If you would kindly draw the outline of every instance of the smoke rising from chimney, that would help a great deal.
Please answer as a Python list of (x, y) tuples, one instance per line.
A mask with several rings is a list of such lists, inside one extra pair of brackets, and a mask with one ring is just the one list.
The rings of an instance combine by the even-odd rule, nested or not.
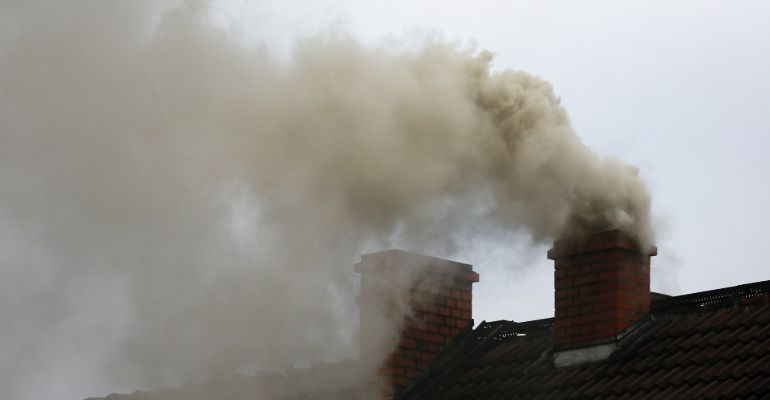
[(32, 1), (7, 1), (0, 5), (0, 256), (0, 317), (4, 322), (0, 351), (0, 384), (11, 398), (56, 397), (73, 387), (94, 394), (170, 385), (251, 368), (273, 368), (356, 356), (355, 263), (360, 253), (402, 245), (416, 251), (450, 251), (469, 234), (525, 229), (537, 240), (617, 227), (637, 236), (642, 244), (651, 244), (650, 197), (635, 169), (617, 160), (599, 157), (578, 139), (550, 84), (523, 71), (492, 71), (492, 54), (433, 40), (411, 50), (370, 48), (349, 37), (317, 37), (298, 44), (289, 63), (275, 62), (265, 50), (245, 48), (205, 23), (205, 7), (187, 2), (158, 14), (153, 2), (68, 2), (60, 6)]

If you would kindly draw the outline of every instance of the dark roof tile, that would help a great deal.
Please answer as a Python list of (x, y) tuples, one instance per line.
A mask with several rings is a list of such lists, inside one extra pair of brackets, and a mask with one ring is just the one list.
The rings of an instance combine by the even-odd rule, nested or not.
[[(439, 365), (451, 365), (460, 374), (445, 370), (442, 375), (424, 376), (402, 394), (401, 399), (625, 399), (729, 399), (770, 397), (770, 303), (740, 301), (742, 293), (767, 293), (770, 289), (770, 281), (756, 284), (678, 297), (665, 298), (663, 304), (653, 305), (652, 317), (632, 334), (618, 342), (619, 348), (610, 358), (598, 363), (559, 368), (553, 366), (552, 325), (543, 320), (526, 323), (503, 321), (482, 324), (469, 334), (478, 337), (439, 355), (439, 359), (452, 360)], [(487, 337), (490, 332), (509, 332), (501, 338)], [(527, 329), (537, 326), (537, 334), (528, 334)]]

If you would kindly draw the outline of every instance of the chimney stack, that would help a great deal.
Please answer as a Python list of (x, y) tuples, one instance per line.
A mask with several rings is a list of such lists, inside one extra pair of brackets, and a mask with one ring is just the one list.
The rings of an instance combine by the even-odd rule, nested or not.
[[(382, 363), (378, 367), (385, 386), (383, 391), (386, 397), (393, 397), (399, 393), (420, 373), (426, 369), (430, 361), (453, 339), (464, 329), (473, 325), (472, 314), (472, 284), (479, 281), (479, 276), (470, 265), (398, 250), (389, 250), (365, 255), (354, 269), (361, 274), (360, 306), (361, 358), (365, 366), (373, 362)], [(401, 331), (396, 338), (382, 338), (382, 333), (389, 330), (383, 323), (401, 327)], [(393, 350), (384, 361), (376, 356), (389, 349)]]
[[(563, 354), (557, 354), (555, 359), (557, 366), (597, 360), (608, 356), (614, 349), (618, 336), (650, 312), (650, 258), (658, 253), (655, 247), (642, 251), (636, 242), (619, 230), (612, 230), (568, 239), (558, 240), (548, 252), (548, 258), (555, 261), (555, 343), (557, 351), (561, 350)], [(562, 351), (570, 349), (592, 347), (598, 350), (591, 352)]]

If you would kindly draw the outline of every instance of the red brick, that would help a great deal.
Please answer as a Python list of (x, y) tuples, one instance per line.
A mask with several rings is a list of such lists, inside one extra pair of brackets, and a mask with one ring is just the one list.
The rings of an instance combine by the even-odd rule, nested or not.
[[(397, 348), (385, 363), (389, 369), (382, 371), (392, 377), (391, 384), (384, 389), (388, 393), (396, 393), (427, 367), (428, 363), (467, 325), (472, 316), (472, 283), (478, 281), (478, 275), (465, 265), (455, 264), (448, 269), (443, 267), (428, 267), (428, 272), (417, 282), (409, 292), (409, 304), (412, 310), (411, 317), (406, 319)], [(387, 273), (367, 265), (365, 256), (361, 266), (355, 267), (362, 274), (361, 301), (362, 320), (373, 304), (382, 303), (379, 307), (392, 315), (399, 315), (400, 309), (396, 309), (396, 304), (377, 297), (383, 295), (377, 292), (374, 283), (379, 279), (387, 279)], [(407, 259), (412, 256), (398, 255)], [(372, 257), (376, 260), (380, 255)]]
[(597, 282), (597, 278), (596, 275), (590, 274), (586, 275), (581, 275), (574, 278), (573, 279), (574, 285), (578, 286), (583, 285), (595, 283)]
[(567, 288), (572, 286), (573, 284), (572, 278), (568, 278), (567, 277), (563, 278), (557, 278), (555, 281), (555, 289), (557, 290)]
[(413, 307), (413, 311), (419, 311), (420, 313), (431, 314), (437, 314), (440, 308), (440, 306), (432, 304), (422, 303), (423, 304), (414, 305)]
[(410, 379), (403, 375), (394, 375), (391, 381), (393, 385), (398, 386), (404, 387), (408, 385), (411, 381)]
[(587, 274), (593, 272), (595, 269), (594, 265), (590, 264), (589, 264), (579, 267), (580, 274)]
[(636, 283), (631, 281), (625, 280), (620, 280), (616, 282), (616, 287), (620, 290), (632, 292), (639, 292), (639, 284)]
[(649, 311), (649, 255), (638, 253), (638, 246), (618, 231), (608, 231), (577, 238), (557, 241), (549, 252), (549, 258), (554, 259), (555, 315), (556, 332), (555, 337), (557, 343), (571, 344), (613, 336), (629, 326)]
[(576, 265), (564, 270), (567, 277), (573, 277), (579, 275), (580, 275), (580, 273), (579, 266)]
[(420, 359), (420, 358), (423, 353), (417, 351), (411, 350), (406, 352), (405, 356), (411, 358), (416, 359)]
[(415, 367), (416, 363), (414, 359), (406, 358), (402, 357), (398, 357), (394, 359), (393, 360), (393, 365), (400, 367)]
[(442, 344), (444, 344), (444, 338), (441, 336), (436, 334), (426, 333), (422, 333), (420, 339), (431, 343)]
[(563, 297), (561, 298), (556, 298), (555, 301), (555, 305), (556, 309), (558, 309), (568, 307), (572, 305), (572, 298)]
[(576, 325), (587, 324), (592, 323), (597, 320), (596, 315), (592, 314), (588, 314), (584, 315), (579, 315), (574, 317), (573, 320)]
[(472, 310), (472, 305), (470, 302), (464, 301), (460, 301), (462, 302), (457, 302), (456, 307), (457, 308), (461, 310), (470, 311)]
[(594, 300), (593, 296), (587, 295), (580, 295), (582, 296), (574, 297), (572, 300), (572, 304), (575, 306), (580, 306), (586, 304), (590, 304), (595, 301)]
[(402, 336), (407, 339), (419, 339), (421, 330), (419, 329), (407, 329), (403, 332)]
[(380, 369), (380, 373), (384, 375), (403, 375), (404, 373), (404, 369), (399, 367), (392, 367), (388, 366), (390, 367), (384, 367)]
[(597, 291), (597, 285), (590, 283), (588, 284), (582, 285), (577, 287), (578, 291), (578, 293), (576, 296), (584, 297), (589, 296), (593, 293)]
[(575, 316), (580, 314), (579, 309), (579, 307), (571, 307), (566, 309), (566, 315), (569, 316)]
[(426, 314), (423, 319), (425, 322), (435, 324), (444, 324), (446, 319), (446, 318), (443, 317), (438, 315), (430, 314)]

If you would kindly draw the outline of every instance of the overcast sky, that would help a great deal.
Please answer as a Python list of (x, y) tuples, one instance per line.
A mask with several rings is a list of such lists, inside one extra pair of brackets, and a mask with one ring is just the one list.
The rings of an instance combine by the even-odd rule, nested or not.
[[(319, 1), (278, 3), (223, 0), (217, 21), (227, 21), (247, 40), (263, 43), (279, 54), (286, 55), (295, 39), (329, 29), (349, 33), (373, 44), (433, 33), (449, 40), (473, 43), (496, 54), (495, 67), (526, 70), (552, 83), (582, 140), (599, 154), (620, 158), (639, 167), (651, 190), (658, 229), (659, 256), (653, 260), (653, 289), (674, 295), (770, 279), (770, 270), (762, 258), (770, 236), (770, 156), (770, 23), (770, 5), (763, 1), (650, 1), (628, 2), (606, 1), (570, 2), (544, 1)], [(475, 319), (528, 319), (552, 315), (552, 274), (543, 246), (540, 259), (518, 260), (524, 268), (505, 268), (514, 252), (490, 248), (471, 261), (483, 277), (476, 287)]]
[[(652, 194), (659, 254), (653, 261), (653, 290), (669, 294), (681, 294), (770, 279), (764, 252), (770, 238), (770, 157), (770, 23), (770, 3), (763, 1), (649, 1), (629, 2), (607, 1), (381, 1), (278, 1), (214, 0), (213, 23), (238, 35), (246, 46), (265, 46), (279, 58), (287, 59), (295, 42), (309, 36), (331, 32), (346, 33), (373, 46), (408, 43), (416, 38), (435, 35), (451, 41), (471, 44), (495, 52), (495, 69), (522, 69), (552, 83), (582, 140), (600, 155), (619, 158), (638, 167)], [(509, 248), (490, 247), (487, 243), (469, 244), (461, 260), (473, 264), (482, 277), (474, 289), (474, 316), (475, 320), (513, 319), (519, 321), (553, 316), (552, 264), (545, 257), (548, 246), (515, 241)], [(61, 386), (68, 398), (96, 394), (81, 375), (82, 383)], [(25, 391), (29, 398), (37, 393), (33, 389)]]

